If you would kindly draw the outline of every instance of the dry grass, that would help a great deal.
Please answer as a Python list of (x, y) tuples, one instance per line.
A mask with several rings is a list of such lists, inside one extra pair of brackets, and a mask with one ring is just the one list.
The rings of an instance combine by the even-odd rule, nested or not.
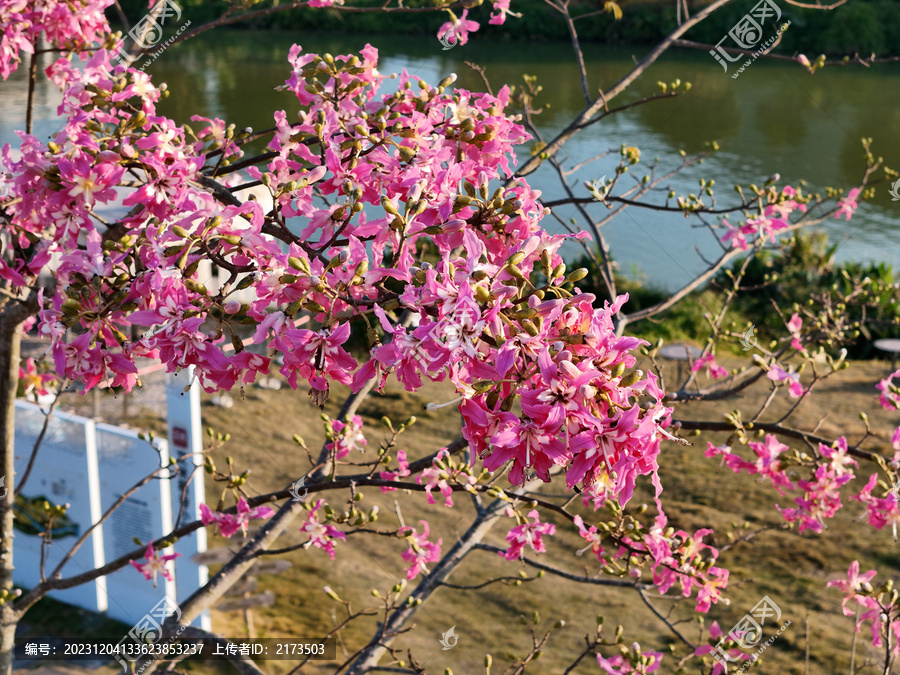
[[(531, 673), (560, 673), (583, 645), (583, 636), (595, 631), (597, 614), (605, 614), (608, 633), (623, 623), (627, 643), (638, 639), (646, 649), (684, 648), (652, 615), (633, 591), (578, 584), (549, 576), (519, 586), (495, 584), (478, 591), (440, 589), (415, 617), (415, 629), (395, 642), (434, 674), (450, 666), (457, 673), (481, 673), (484, 654), (493, 654), (496, 672), (502, 672), (505, 653), (525, 654), (532, 643), (528, 627), (519, 618), (540, 611), (540, 633), (560, 618), (568, 624), (555, 634)], [(857, 519), (862, 509), (851, 501), (821, 536), (785, 531), (768, 531), (729, 551), (721, 562), (731, 570), (730, 605), (716, 605), (708, 615), (727, 629), (767, 594), (793, 623), (764, 654), (762, 673), (804, 674), (806, 619), (809, 631), (809, 673), (848, 673), (853, 620), (840, 615), (840, 593), (825, 588), (825, 581), (842, 575), (852, 559), (859, 559), (863, 570), (878, 566), (881, 578), (897, 573), (896, 543), (889, 532), (878, 532)], [(285, 555), (294, 565), (281, 575), (260, 578), (260, 590), (273, 590), (277, 604), (254, 612), (257, 635), (269, 637), (319, 637), (343, 616), (343, 607), (327, 598), (321, 589), (328, 584), (356, 609), (378, 605), (370, 590), (386, 591), (405, 575), (400, 555), (406, 543), (393, 538), (356, 535), (336, 544), (336, 561), (317, 548)], [(248, 389), (230, 410), (203, 404), (204, 423), (233, 436), (229, 445), (215, 456), (220, 466), (232, 454), (237, 468), (253, 467), (251, 489), (255, 494), (283, 488), (309, 469), (307, 457), (290, 438), (298, 432), (314, 450), (325, 439), (319, 412), (302, 392)], [(660, 464), (670, 524), (687, 530), (713, 526), (718, 546), (726, 543), (725, 534), (748, 523), (751, 529), (783, 522), (773, 505), (779, 495), (745, 474), (737, 476), (703, 457), (707, 441), (722, 443), (724, 434), (702, 434), (687, 449), (666, 442)], [(890, 431), (898, 421), (876, 404), (874, 384), (886, 373), (883, 363), (858, 363), (822, 384), (817, 396), (801, 405), (792, 425), (808, 429), (825, 415), (820, 431), (827, 436), (846, 434), (853, 443), (863, 434), (857, 413), (865, 410), (881, 440), (870, 447), (886, 453)], [(421, 457), (457, 438), (460, 419), (452, 407), (433, 413), (424, 412), (426, 402), (447, 400), (451, 395), (444, 384), (430, 384), (413, 395), (390, 385), (386, 395), (372, 397), (362, 408), (371, 456), (384, 435), (378, 420), (385, 414), (398, 421), (414, 413), (419, 421), (400, 440), (410, 459)], [(442, 538), (445, 551), (467, 527), (472, 511), (467, 495), (458, 495), (456, 509), (424, 504), (421, 496), (367, 490), (363, 506), (380, 505), (382, 530), (399, 527), (392, 500), (398, 499), (407, 525), (427, 517), (434, 538)], [(582, 543), (573, 527), (557, 520), (558, 534), (546, 540), (550, 551), (542, 559), (574, 572), (596, 573), (591, 559), (572, 556)], [(528, 569), (475, 550), (453, 575), (452, 583), (467, 585)], [(734, 408), (752, 412), (767, 393), (763, 382), (733, 401), (683, 405), (675, 413), (681, 418), (717, 420)], [(354, 623), (342, 633), (338, 656), (354, 653), (372, 633), (376, 617)], [(242, 614), (213, 612), (214, 631), (232, 638), (246, 636)], [(673, 596), (653, 600), (676, 620), (692, 616), (693, 603)], [(453, 650), (442, 650), (438, 638), (454, 624), (460, 641)], [(144, 411), (131, 421), (160, 430), (163, 421)], [(490, 535), (487, 542), (502, 546), (507, 523), (501, 523)], [(297, 522), (283, 538), (283, 545), (301, 542)], [(288, 662), (263, 663), (266, 672), (286, 673)], [(597, 673), (596, 661), (586, 659), (575, 673)], [(629, 507), (651, 500), (644, 483)], [(335, 414), (342, 393), (336, 390), (325, 411)], [(696, 639), (696, 623), (678, 626), (689, 638)], [(784, 393), (773, 407), (773, 416), (790, 402)], [(211, 536), (210, 547), (240, 543)], [(330, 494), (331, 504), (339, 510), (346, 495)], [(215, 504), (219, 490), (208, 482), (208, 500)], [(857, 667), (871, 654), (859, 644)], [(873, 470), (864, 465), (859, 473), (866, 479)], [(325, 667), (310, 667), (303, 672), (326, 672)], [(735, 368), (744, 357), (740, 356), (725, 365)], [(554, 483), (546, 492), (561, 493)]]

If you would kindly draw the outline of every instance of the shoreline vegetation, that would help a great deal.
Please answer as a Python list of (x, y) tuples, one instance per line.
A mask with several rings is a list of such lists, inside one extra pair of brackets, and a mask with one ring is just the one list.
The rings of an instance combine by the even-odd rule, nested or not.
[[(894, 0), (858, 0), (824, 12), (778, 3), (783, 15), (778, 23), (792, 22), (777, 49), (776, 53), (836, 56), (886, 56), (900, 41), (900, 4)], [(434, 37), (447, 15), (437, 10), (433, 13), (353, 13), (327, 8), (299, 8), (285, 11), (234, 24), (235, 28), (348, 33), (391, 33)], [(601, 43), (613, 46), (656, 44), (677, 24), (675, 3), (667, 0), (619, 0), (624, 17), (617, 22), (610, 13), (596, 13), (595, 5), (585, 2), (575, 2), (573, 15), (592, 14), (576, 23), (582, 43)], [(483, 1), (469, 10), (469, 18), (482, 24), (480, 29), (470, 35), (470, 40), (552, 42), (569, 40), (567, 29), (559, 14), (542, 0), (516, 0), (514, 10), (523, 14), (522, 18), (509, 20), (503, 26), (488, 26), (492, 4)], [(716, 44), (757, 1), (741, 0), (716, 12), (685, 35), (685, 39), (708, 44)], [(219, 17), (228, 5), (222, 0), (179, 0), (185, 17), (198, 25)], [(147, 0), (121, 0), (124, 15), (136, 19), (146, 12)], [(688, 5), (692, 15), (708, 4), (707, 0), (692, 0)], [(426, 0), (408, 0), (404, 6), (413, 8), (434, 6)], [(356, 4), (381, 7), (381, 0), (366, 0)], [(114, 13), (109, 19), (118, 22)]]
[[(851, 327), (844, 342), (827, 347), (834, 356), (845, 347), (850, 359), (889, 359), (889, 355), (876, 349), (872, 343), (879, 338), (900, 338), (900, 282), (891, 263), (835, 262), (836, 245), (830, 244), (827, 236), (822, 230), (811, 230), (780, 240), (772, 250), (766, 250), (750, 263), (742, 282), (743, 291), (737, 294), (727, 313), (725, 324), (733, 334), (741, 334), (753, 325), (756, 337), (762, 345), (783, 336), (786, 330), (784, 320), (773, 309), (773, 303), (789, 313), (814, 302), (813, 298), (827, 298), (836, 290), (843, 291), (867, 278), (874, 292), (872, 302), (835, 309), (844, 312)], [(730, 281), (729, 275), (736, 272), (744, 262), (742, 257), (714, 278), (705, 288), (686, 298), (653, 320), (637, 321), (629, 327), (630, 333), (654, 344), (660, 339), (669, 342), (680, 340), (702, 345), (708, 338), (710, 327), (704, 315), (713, 316), (721, 310)], [(617, 291), (629, 293), (629, 308), (631, 312), (663, 302), (669, 294), (637, 278), (617, 277)], [(599, 276), (592, 272), (582, 283), (583, 289), (603, 299), (603, 292), (588, 282)], [(732, 354), (743, 354), (739, 338), (723, 342), (720, 347), (733, 347)], [(591, 261), (585, 256), (573, 261), (573, 267), (591, 268)], [(869, 323), (859, 324), (865, 316)]]

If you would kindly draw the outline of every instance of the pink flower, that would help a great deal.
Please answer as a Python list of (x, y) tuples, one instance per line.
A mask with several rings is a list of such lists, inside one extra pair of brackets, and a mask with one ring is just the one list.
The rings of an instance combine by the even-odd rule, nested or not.
[(880, 381), (876, 387), (881, 393), (879, 401), (883, 408), (890, 410), (895, 409), (900, 409), (900, 390), (897, 385), (892, 381), (900, 376), (900, 370), (897, 370), (886, 378)]
[(479, 29), (479, 24), (471, 20), (467, 20), (468, 8), (462, 14), (458, 20), (453, 13), (448, 11), (451, 16), (451, 21), (444, 23), (440, 28), (437, 34), (438, 38), (444, 40), (453, 46), (466, 44), (468, 40), (468, 34)]
[(841, 476), (849, 472), (848, 466), (858, 467), (857, 461), (850, 457), (846, 438), (842, 436), (835, 443), (835, 448), (819, 444), (819, 451), (822, 456), (830, 460), (830, 468), (837, 476)]
[(597, 660), (599, 665), (607, 675), (616, 675), (641, 674), (650, 673), (659, 670), (663, 655), (661, 652), (641, 652), (639, 643), (633, 643), (630, 652), (638, 654), (646, 659), (646, 665), (641, 665), (636, 668), (632, 665), (627, 655), (621, 654), (606, 658), (600, 653), (597, 654)]
[(438, 503), (431, 493), (436, 486), (444, 498), (444, 506), (453, 507), (452, 497), (453, 489), (448, 481), (452, 480), (463, 485), (473, 485), (478, 479), (463, 470), (467, 467), (456, 465), (442, 468), (440, 464), (442, 460), (446, 460), (449, 455), (447, 449), (443, 448), (436, 455), (432, 466), (423, 470), (416, 480), (420, 485), (425, 484), (427, 496), (427, 503), (432, 504)]
[(546, 550), (542, 540), (543, 535), (554, 535), (556, 526), (551, 523), (540, 523), (538, 510), (533, 510), (527, 514), (527, 518), (532, 518), (535, 522), (530, 524), (527, 520), (523, 524), (512, 528), (508, 533), (506, 539), (511, 545), (507, 551), (498, 553), (509, 561), (520, 558), (526, 545), (536, 552), (542, 553)]
[(206, 504), (200, 504), (201, 518), (204, 525), (215, 523), (221, 535), (228, 538), (240, 531), (246, 536), (250, 519), (265, 519), (274, 515), (275, 511), (267, 506), (261, 506), (251, 509), (244, 498), (240, 497), (237, 504), (236, 513), (232, 514), (211, 511)]
[[(733, 647), (729, 649), (724, 649), (723, 644), (730, 636), (725, 636), (723, 632), (715, 620), (709, 627), (709, 635), (711, 639), (717, 641), (717, 645), (709, 644), (703, 644), (694, 651), (694, 656), (704, 656), (715, 652), (724, 656), (730, 657), (729, 660), (747, 660), (752, 658), (751, 655), (744, 652), (737, 647)], [(724, 675), (728, 672), (726, 669), (725, 661), (717, 657), (713, 665), (711, 675)]]
[(409, 581), (415, 578), (421, 573), (428, 573), (425, 562), (436, 562), (440, 560), (442, 540), (440, 538), (435, 542), (428, 542), (429, 528), (427, 521), (421, 520), (423, 531), (420, 535), (414, 528), (401, 528), (400, 533), (409, 540), (409, 548), (402, 553), (402, 559), (411, 565), (407, 572), (406, 577)]
[(51, 382), (56, 378), (50, 373), (38, 373), (36, 367), (34, 359), (30, 357), (26, 359), (24, 367), (20, 366), (19, 373), (19, 378), (22, 382), (24, 386), (24, 394), (27, 396), (32, 393), (39, 395), (48, 395), (48, 390), (44, 383)]
[[(379, 472), (379, 477), (384, 480), (389, 480), (393, 481), (401, 477), (405, 477), (410, 475), (409, 463), (407, 460), (406, 452), (402, 450), (398, 450), (397, 453), (398, 467), (398, 471), (383, 471)], [(397, 488), (386, 486), (382, 486), (380, 491), (385, 492), (396, 491)]]
[(749, 462), (738, 455), (730, 452), (731, 448), (727, 446), (717, 447), (709, 443), (705, 456), (710, 457), (721, 456), (723, 464), (736, 473), (745, 470), (749, 474), (757, 474), (761, 477), (768, 478), (779, 494), (784, 494), (782, 488), (793, 489), (793, 485), (784, 473), (778, 458), (783, 452), (788, 451), (789, 447), (779, 442), (775, 436), (768, 433), (764, 443), (750, 441), (749, 446), (757, 454), (757, 461)]
[(794, 313), (787, 324), (789, 331), (793, 338), (791, 345), (795, 349), (802, 352), (803, 348), (800, 338), (800, 331), (802, 327), (802, 320), (798, 313)]
[(573, 520), (574, 524), (578, 527), (580, 536), (588, 542), (588, 545), (581, 549), (575, 552), (579, 556), (590, 549), (594, 553), (600, 562), (604, 562), (602, 558), (604, 550), (601, 544), (602, 538), (595, 526), (588, 528), (585, 527), (583, 520), (580, 515), (576, 515)]
[(805, 391), (800, 382), (800, 374), (784, 370), (779, 364), (773, 364), (767, 373), (767, 377), (774, 382), (780, 382), (785, 380), (789, 380), (789, 393), (792, 398), (798, 398), (802, 396)]
[(695, 607), (695, 611), (700, 612), (707, 612), (710, 608), (711, 604), (717, 603), (721, 596), (722, 591), (727, 585), (729, 577), (729, 570), (713, 566), (709, 568), (706, 579), (702, 581), (700, 589), (697, 596), (697, 603)]
[(722, 225), (728, 229), (727, 233), (722, 238), (722, 243), (730, 243), (732, 247), (738, 247), (742, 250), (746, 251), (748, 247), (748, 243), (742, 227), (733, 226), (728, 223), (727, 219), (723, 218)]
[(856, 200), (860, 192), (860, 190), (856, 188), (851, 189), (846, 198), (839, 199), (839, 206), (838, 211), (835, 215), (836, 218), (844, 217), (848, 222), (858, 207), (858, 203)]
[(842, 608), (845, 616), (853, 616), (856, 612), (847, 607), (847, 603), (852, 599), (867, 607), (871, 607), (874, 600), (874, 598), (859, 595), (858, 592), (862, 589), (864, 584), (869, 584), (872, 578), (877, 574), (876, 570), (871, 570), (863, 574), (859, 574), (859, 562), (855, 560), (849, 566), (846, 580), (841, 579), (829, 581), (825, 587), (835, 587), (841, 590), (844, 594), (844, 598), (842, 602)]
[(696, 372), (704, 367), (708, 367), (710, 375), (715, 379), (719, 379), (728, 375), (728, 371), (723, 367), (719, 366), (715, 360), (715, 356), (711, 353), (707, 353), (707, 354), (696, 360), (691, 367), (692, 372)]
[(507, 15), (519, 18), (522, 14), (509, 11), (510, 0), (493, 0), (493, 7), (496, 12), (492, 12), (489, 24), (494, 25), (502, 25), (505, 21)]
[(839, 489), (855, 477), (851, 471), (840, 475), (828, 466), (820, 465), (814, 473), (814, 480), (808, 481), (802, 480), (798, 482), (798, 487), (804, 491), (803, 497), (795, 497), (796, 508), (783, 508), (776, 504), (776, 508), (780, 511), (788, 522), (800, 521), (799, 532), (809, 529), (815, 532), (822, 532), (825, 520), (832, 517), (842, 506)]
[(308, 516), (306, 521), (300, 528), (300, 532), (308, 534), (309, 538), (307, 544), (326, 551), (333, 560), (335, 558), (333, 539), (346, 540), (345, 534), (334, 526), (323, 524), (319, 522), (316, 512), (324, 504), (324, 500), (320, 499), (315, 503)]
[(362, 418), (358, 415), (354, 415), (347, 423), (340, 420), (333, 420), (331, 423), (331, 437), (334, 439), (326, 445), (326, 448), (335, 452), (335, 458), (339, 460), (344, 458), (354, 450), (363, 452), (367, 441), (362, 433), (362, 427), (363, 423)]
[(36, 46), (46, 39), (49, 47), (63, 51), (85, 48), (102, 41), (111, 32), (103, 11), (112, 4), (111, 0), (84, 0), (78, 3), (17, 1), (3, 0), (0, 4), (0, 17), (4, 29), (0, 33), (0, 77), (5, 81), (21, 61), (21, 53), (32, 54)]
[(144, 555), (145, 563), (139, 563), (134, 560), (130, 561), (131, 565), (141, 573), (148, 580), (152, 579), (154, 588), (157, 586), (157, 575), (160, 574), (168, 581), (172, 581), (173, 577), (166, 563), (179, 557), (182, 554), (176, 553), (161, 556), (155, 552), (151, 541)]
[[(298, 375), (310, 382), (313, 390), (323, 393), (326, 400), (329, 388), (326, 376), (344, 384), (350, 384), (352, 377), (350, 373), (356, 369), (357, 363), (342, 347), (349, 337), (350, 333), (349, 323), (342, 323), (332, 330), (324, 329), (316, 332), (311, 330), (289, 328), (286, 332), (286, 338), (283, 342), (284, 365), (281, 370), (292, 387), (296, 387)], [(316, 402), (324, 404), (324, 399)]]

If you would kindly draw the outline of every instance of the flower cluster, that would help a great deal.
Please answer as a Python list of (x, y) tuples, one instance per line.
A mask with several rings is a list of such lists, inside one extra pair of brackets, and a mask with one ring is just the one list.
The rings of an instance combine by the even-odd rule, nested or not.
[(449, 481), (467, 486), (474, 485), (477, 481), (476, 477), (472, 475), (470, 466), (453, 463), (449, 458), (449, 453), (445, 447), (436, 454), (432, 467), (424, 468), (416, 479), (417, 483), (426, 487), (427, 501), (430, 505), (438, 502), (431, 493), (436, 487), (444, 498), (444, 506), (453, 507), (452, 495), (453, 491)]
[(307, 544), (326, 551), (333, 560), (335, 556), (333, 540), (337, 539), (342, 540), (346, 540), (346, 535), (337, 528), (331, 525), (327, 525), (320, 522), (317, 513), (318, 509), (324, 504), (324, 500), (319, 499), (312, 507), (305, 522), (300, 528), (300, 532), (308, 535), (309, 537)]
[(95, 43), (104, 41), (111, 31), (104, 15), (104, 10), (113, 4), (113, 0), (71, 0), (67, 2), (23, 0), (0, 0), (0, 78), (6, 80), (17, 68), (21, 60), (21, 54), (33, 54), (42, 39), (53, 48), (65, 51), (82, 52)]
[[(757, 240), (762, 241), (774, 241), (776, 234), (789, 228), (790, 224), (789, 217), (795, 211), (806, 212), (808, 197), (803, 197), (800, 191), (796, 190), (790, 186), (785, 186), (780, 192), (772, 185), (767, 191), (761, 194), (766, 203), (759, 216), (747, 219), (744, 224), (738, 226), (730, 225), (724, 217), (722, 225), (729, 231), (722, 237), (722, 242), (736, 248), (747, 251), (749, 244)], [(848, 213), (847, 218), (852, 214), (852, 210)]]
[[(557, 528), (551, 523), (540, 523), (540, 513), (536, 510), (532, 510), (527, 514), (527, 518), (523, 518), (521, 524), (513, 528), (507, 533), (506, 540), (511, 546), (504, 552), (499, 552), (500, 556), (508, 560), (514, 560), (522, 558), (526, 544), (532, 550), (542, 554), (546, 549), (542, 539), (543, 535), (552, 536)], [(528, 522), (528, 518), (533, 519), (534, 523)]]
[[(853, 616), (860, 611), (856, 624), (857, 633), (864, 624), (870, 622), (872, 642), (875, 647), (883, 647), (885, 637), (889, 639), (890, 651), (894, 658), (900, 653), (900, 623), (898, 615), (897, 595), (890, 580), (878, 588), (874, 588), (870, 581), (877, 575), (874, 569), (860, 575), (859, 561), (853, 561), (849, 567), (846, 580), (840, 579), (827, 582), (827, 587), (837, 587), (844, 595), (842, 606), (844, 616)], [(852, 601), (858, 606), (852, 610), (847, 604)]]
[(756, 454), (757, 458), (753, 463), (732, 452), (728, 445), (718, 447), (709, 442), (705, 457), (722, 457), (722, 463), (736, 473), (744, 470), (751, 474), (756, 474), (761, 478), (769, 479), (778, 492), (783, 495), (783, 489), (793, 489), (793, 484), (785, 474), (780, 456), (791, 448), (781, 443), (773, 434), (767, 434), (764, 442), (749, 442), (750, 449)]
[(643, 652), (639, 643), (635, 642), (629, 648), (622, 646), (622, 653), (607, 658), (598, 652), (597, 657), (598, 664), (607, 675), (645, 674), (654, 672), (659, 670), (663, 656), (662, 652)]
[(715, 379), (719, 379), (728, 376), (728, 371), (717, 363), (714, 354), (708, 353), (695, 361), (694, 362), (691, 369), (694, 373), (705, 367), (709, 369), (709, 374)]
[(354, 450), (362, 453), (367, 442), (362, 432), (363, 421), (359, 415), (354, 415), (346, 422), (339, 420), (334, 420), (329, 423), (327, 433), (330, 442), (326, 444), (326, 449), (334, 453), (334, 459), (339, 460), (344, 458)]
[(261, 506), (251, 509), (244, 497), (239, 497), (235, 514), (229, 514), (211, 510), (206, 504), (200, 504), (201, 520), (204, 525), (214, 524), (218, 527), (219, 535), (229, 538), (240, 531), (245, 537), (248, 530), (249, 521), (253, 519), (266, 519), (274, 515), (275, 511), (267, 506)]
[[(742, 470), (768, 480), (782, 496), (785, 490), (802, 490), (802, 495), (794, 498), (795, 507), (775, 506), (788, 522), (799, 522), (799, 531), (810, 530), (816, 532), (822, 532), (826, 520), (832, 518), (842, 506), (840, 489), (856, 476), (850, 467), (858, 467), (857, 462), (850, 456), (846, 439), (841, 437), (830, 447), (819, 443), (817, 457), (813, 458), (795, 453), (789, 457), (785, 454), (791, 448), (779, 442), (774, 435), (768, 434), (763, 443), (749, 441), (748, 445), (758, 458), (752, 463), (731, 452), (730, 446), (718, 447), (709, 442), (706, 457), (721, 457), (722, 463), (737, 474)], [(806, 464), (809, 468), (810, 479), (793, 482), (787, 475), (788, 467)], [(876, 521), (884, 515), (883, 504), (871, 500), (868, 492), (864, 490), (862, 494), (852, 499), (868, 501), (876, 507)], [(872, 477), (868, 491), (874, 486), (876, 476)]]
[[(859, 495), (851, 498), (866, 505), (866, 514), (870, 525), (879, 530), (890, 525), (895, 541), (898, 537), (898, 523), (900, 523), (900, 503), (896, 494), (896, 487), (883, 497), (878, 497), (872, 494), (872, 490), (877, 486), (877, 474), (873, 474)], [(898, 434), (893, 436), (897, 438)]]
[[(694, 656), (704, 656), (715, 653), (720, 649), (728, 656), (730, 660), (741, 660), (745, 661), (751, 659), (751, 655), (742, 650), (736, 646), (727, 647), (728, 641), (722, 647), (717, 646), (725, 635), (716, 620), (710, 624), (708, 631), (710, 642), (699, 646), (694, 652)], [(711, 671), (711, 675), (724, 675), (729, 672), (726, 664), (724, 660), (717, 657)]]
[(771, 366), (767, 373), (767, 378), (775, 382), (787, 381), (789, 384), (789, 395), (793, 398), (800, 398), (804, 393), (804, 389), (800, 381), (800, 377), (799, 373), (786, 370), (781, 366), (776, 363)]
[[(597, 499), (630, 499), (637, 477), (653, 474), (668, 414), (654, 376), (632, 370), (641, 340), (616, 334), (614, 320), (628, 296), (601, 307), (575, 286), (586, 271), (568, 272), (558, 251), (568, 236), (549, 236), (539, 225), (546, 211), (525, 181), (494, 189), (491, 182), (512, 176), (513, 147), (529, 138), (520, 123), (503, 112), (511, 97), (507, 87), (494, 95), (446, 89), (453, 77), (434, 87), (401, 73), (397, 89), (383, 94), (376, 49), (367, 46), (358, 57), (305, 54), (295, 45), (289, 55), (292, 72), (282, 88), (296, 95), (300, 114), (277, 112), (269, 163), (247, 171), (270, 191), (275, 208), (268, 213), (254, 200), (240, 201), (240, 184), (216, 183), (222, 158), (240, 154), (232, 128), (219, 119), (195, 118), (204, 125), (197, 135), (155, 112), (161, 92), (144, 73), (112, 65), (102, 49), (81, 69), (62, 58), (50, 71), (63, 90), (64, 129), (47, 145), (25, 134), (17, 159), (7, 147), (2, 160), (11, 173), (5, 233), (20, 243), (21, 258), (0, 262), (0, 276), (26, 286), (54, 259), (57, 287), (40, 312), (40, 330), (51, 339), (57, 373), (92, 387), (104, 382), (130, 389), (137, 383), (136, 358), (159, 358), (170, 371), (194, 365), (201, 385), (210, 392), (250, 382), (280, 355), (280, 371), (292, 387), (308, 384), (313, 401), (322, 406), (334, 381), (358, 389), (373, 378), (381, 386), (392, 372), (409, 391), (427, 379), (453, 382), (467, 439), (491, 472), (510, 465), (510, 481), (519, 485), (533, 472), (548, 482), (552, 466), (565, 467), (568, 486), (580, 485)], [(345, 349), (353, 321), (366, 326), (371, 346), (369, 360), (360, 367)], [(331, 433), (339, 458), (363, 442), (354, 420)], [(224, 286), (207, 288), (197, 270), (205, 259), (231, 274)], [(118, 204), (130, 209), (111, 229), (101, 228), (92, 213)], [(237, 326), (249, 326), (267, 355), (244, 352)], [(287, 227), (288, 218), (302, 224), (299, 234)], [(232, 295), (239, 289), (251, 298), (238, 303)], [(313, 202), (314, 190), (330, 203)]]
[(879, 402), (882, 407), (889, 410), (900, 410), (900, 386), (894, 383), (894, 379), (900, 377), (900, 370), (897, 370), (887, 377), (883, 379), (878, 383), (877, 388), (881, 393), (879, 397)]
[(421, 523), (423, 530), (420, 535), (415, 528), (406, 527), (399, 530), (400, 535), (406, 537), (409, 543), (409, 548), (402, 553), (402, 559), (411, 565), (406, 574), (407, 580), (412, 580), (422, 573), (428, 573), (425, 563), (440, 561), (442, 540), (440, 538), (435, 542), (429, 542), (429, 525), (424, 519)]
[[(395, 471), (383, 471), (379, 472), (379, 477), (384, 480), (396, 480), (410, 475), (409, 463), (407, 460), (406, 452), (402, 450), (397, 450), (398, 469)], [(397, 488), (386, 486), (382, 486), (380, 491), (385, 492), (396, 491)]]

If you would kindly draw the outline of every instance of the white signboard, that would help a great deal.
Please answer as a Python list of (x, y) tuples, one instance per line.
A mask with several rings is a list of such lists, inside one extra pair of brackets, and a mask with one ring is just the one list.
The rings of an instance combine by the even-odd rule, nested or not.
[[(41, 581), (41, 537), (46, 521), (45, 500), (55, 505), (71, 504), (65, 518), (53, 522), (51, 544), (44, 549), (44, 574), (49, 575), (79, 537), (134, 486), (156, 470), (169, 466), (169, 447), (175, 459), (181, 459), (179, 474), (172, 479), (167, 468), (127, 497), (102, 525), (98, 526), (61, 572), (64, 578), (95, 569), (136, 549), (135, 537), (145, 545), (182, 525), (200, 519), (199, 505), (205, 500), (199, 389), (196, 382), (185, 392), (193, 374), (192, 369), (167, 376), (168, 430), (169, 442), (157, 440), (154, 447), (135, 432), (55, 410), (31, 474), (16, 508), (17, 531), (14, 543), (15, 583), (31, 589)], [(163, 597), (173, 604), (186, 599), (209, 580), (207, 568), (192, 559), (206, 549), (206, 530), (202, 528), (176, 542), (173, 549), (182, 555), (168, 565), (175, 578), (171, 583), (159, 575), (156, 588), (130, 565), (86, 585), (49, 593), (56, 599), (133, 624), (142, 618), (147, 607), (154, 607)], [(23, 475), (46, 417), (39, 406), (17, 400), (15, 444), (17, 477)], [(208, 611), (193, 623), (205, 629), (212, 629)], [(157, 553), (173, 553), (172, 548)]]
[[(46, 513), (41, 505), (45, 500), (55, 505), (71, 504), (65, 516), (54, 520), (51, 532), (51, 544), (44, 549), (44, 574), (48, 577), (72, 546), (101, 515), (101, 509), (94, 421), (56, 410), (50, 421), (33, 469), (15, 508), (16, 530), (13, 547), (14, 583), (30, 589), (40, 583), (42, 537), (38, 535), (46, 528)], [(23, 476), (46, 417), (38, 405), (16, 400), (15, 452), (17, 476)], [(103, 536), (98, 527), (61, 570), (63, 577), (73, 576), (104, 565)], [(73, 588), (49, 592), (50, 597), (97, 612), (106, 610), (106, 595), (102, 580)]]
[[(167, 398), (167, 417), (169, 446), (172, 457), (179, 461), (180, 473), (172, 482), (172, 507), (176, 527), (200, 519), (199, 505), (205, 502), (205, 488), (203, 464), (200, 454), (202, 450), (202, 427), (200, 409), (200, 386), (194, 377), (194, 366), (177, 373), (169, 373), (166, 380)], [(194, 555), (207, 550), (206, 528), (200, 528), (192, 534), (177, 541), (173, 549), (182, 555), (175, 560), (176, 598), (180, 602), (186, 599), (198, 588), (206, 584), (208, 580), (207, 566), (194, 563)], [(204, 612), (194, 624), (206, 630), (211, 630), (210, 613)]]
[[(96, 424), (97, 453), (99, 460), (99, 483), (101, 508), (104, 513), (133, 487), (157, 469), (169, 466), (168, 444), (163, 440), (155, 440), (156, 447), (138, 437), (136, 432), (105, 424)], [(103, 538), (106, 560), (112, 561), (134, 550), (136, 546), (134, 539), (138, 538), (144, 545), (172, 530), (171, 492), (167, 468), (158, 477), (151, 480), (127, 497), (103, 524)], [(130, 564), (105, 578), (108, 597), (108, 615), (124, 622), (132, 624), (142, 617), (147, 608), (156, 605), (164, 595), (174, 601), (174, 585), (158, 575), (156, 588)], [(172, 551), (157, 551), (160, 555)]]

